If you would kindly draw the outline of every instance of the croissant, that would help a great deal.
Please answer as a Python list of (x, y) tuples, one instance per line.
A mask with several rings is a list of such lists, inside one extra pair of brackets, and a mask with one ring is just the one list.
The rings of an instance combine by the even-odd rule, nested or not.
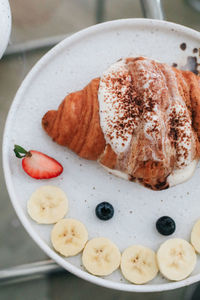
[(82, 90), (67, 95), (57, 110), (48, 111), (42, 119), (42, 125), (47, 134), (57, 143), (69, 148), (81, 157), (91, 160), (96, 160), (113, 174), (132, 181), (136, 181), (153, 190), (161, 190), (182, 182), (192, 176), (199, 156), (200, 126), (200, 77), (189, 71), (182, 71), (156, 61), (142, 57), (122, 59), (110, 66), (100, 78), (95, 78)]

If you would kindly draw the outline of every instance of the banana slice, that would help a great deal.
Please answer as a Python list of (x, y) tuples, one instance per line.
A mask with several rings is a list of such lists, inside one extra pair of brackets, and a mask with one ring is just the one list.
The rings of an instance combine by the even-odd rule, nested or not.
[(164, 242), (160, 247), (157, 253), (157, 258), (160, 271), (163, 275), (165, 277), (169, 279), (170, 280), (178, 281), (183, 279), (190, 275), (194, 268), (196, 264), (196, 256), (194, 248), (186, 241), (182, 239), (176, 238), (172, 239), (170, 239)]
[(63, 219), (57, 222), (54, 226), (51, 233), (51, 239), (53, 246), (57, 252), (61, 253), (64, 257), (73, 256), (79, 253), (84, 247), (88, 239), (88, 233), (85, 227), (80, 221), (73, 219)]
[(148, 248), (138, 245), (133, 245), (124, 250), (122, 254), (121, 263), (121, 269), (122, 273), (126, 279), (133, 283), (138, 284), (143, 284), (151, 280), (156, 276), (158, 272), (158, 268), (156, 259), (156, 255), (154, 251)]
[(59, 188), (55, 186), (54, 186), (46, 185), (48, 186), (43, 186), (39, 188), (33, 193), (28, 202), (27, 205), (28, 212), (32, 219), (41, 224), (52, 224), (63, 218), (66, 214), (68, 210), (68, 200), (64, 192)]
[(193, 227), (191, 234), (191, 243), (195, 249), (197, 253), (199, 253), (200, 255), (200, 220), (198, 220)]
[(119, 267), (120, 263), (121, 255), (119, 250), (115, 244), (108, 239), (103, 237), (98, 237), (100, 238), (95, 238), (89, 241), (86, 245), (83, 252), (82, 259), (83, 264), (87, 271), (95, 275), (102, 276), (111, 274), (114, 271)]

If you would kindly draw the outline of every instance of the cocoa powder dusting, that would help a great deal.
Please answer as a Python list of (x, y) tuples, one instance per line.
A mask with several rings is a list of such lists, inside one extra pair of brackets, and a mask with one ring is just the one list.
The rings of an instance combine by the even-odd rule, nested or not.
[[(105, 108), (114, 111), (113, 118), (107, 117), (106, 135), (109, 140), (117, 143), (121, 143), (122, 151), (118, 156), (117, 165), (117, 169), (128, 174), (131, 181), (137, 181), (149, 188), (156, 190), (161, 190), (169, 187), (167, 178), (174, 168), (178, 168), (186, 166), (190, 158), (192, 144), (194, 140), (190, 116), (188, 113), (188, 108), (180, 95), (176, 80), (175, 70), (165, 64), (161, 64), (149, 59), (140, 58), (134, 59), (129, 57), (125, 62), (123, 70), (109, 72), (101, 79), (109, 92), (105, 97), (104, 101), (110, 104)], [(186, 45), (182, 45), (182, 50), (186, 49)], [(128, 140), (129, 146), (125, 148)], [(128, 134), (133, 138), (130, 140)], [(106, 116), (107, 111), (103, 110)]]
[(142, 104), (140, 100), (135, 97), (135, 93), (132, 87), (132, 79), (128, 73), (123, 74), (119, 73), (117, 74), (112, 73), (102, 79), (108, 89), (112, 91), (113, 99), (112, 105), (115, 109), (115, 113), (118, 117), (111, 120), (107, 118), (107, 123), (110, 130), (107, 135), (110, 139), (114, 139), (114, 135), (113, 128), (114, 128), (117, 138), (121, 138), (124, 143), (127, 139), (125, 134), (133, 134), (133, 130), (138, 126), (139, 118), (139, 114), (141, 110), (141, 106)]

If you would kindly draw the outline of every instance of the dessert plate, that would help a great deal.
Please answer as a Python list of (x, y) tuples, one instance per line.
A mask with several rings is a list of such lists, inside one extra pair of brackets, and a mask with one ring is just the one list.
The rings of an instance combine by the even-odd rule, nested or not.
[(7, 46), (11, 30), (11, 15), (9, 3), (7, 0), (0, 0), (0, 58), (1, 58)]
[[(127, 247), (133, 244), (140, 244), (151, 248), (156, 251), (161, 243), (165, 241), (166, 237), (160, 235), (155, 228), (155, 222), (160, 216), (168, 215), (176, 221), (177, 228), (172, 237), (179, 237), (188, 240), (193, 224), (200, 216), (200, 209), (199, 200), (200, 186), (199, 182), (200, 172), (199, 167), (190, 181), (164, 191), (151, 191), (135, 183), (125, 181), (109, 174), (100, 166), (96, 163), (82, 159), (67, 149), (56, 144), (46, 135), (41, 126), (41, 120), (46, 111), (57, 108), (61, 101), (68, 93), (81, 89), (93, 78), (101, 75), (108, 66), (122, 57), (135, 56), (146, 56), (171, 65), (175, 63), (182, 67), (195, 56), (198, 62), (198, 53), (193, 54), (193, 49), (199, 47), (200, 41), (200, 33), (179, 25), (162, 21), (143, 19), (127, 19), (108, 22), (85, 29), (64, 40), (45, 55), (32, 69), (20, 87), (10, 109), (5, 128), (3, 144), (3, 163), (6, 182), (10, 197), (14, 207), (22, 223), (30, 235), (46, 254), (67, 270), (86, 280), (107, 287), (127, 291), (146, 292), (167, 290), (185, 286), (200, 280), (200, 256), (194, 271), (190, 277), (180, 282), (169, 282), (159, 275), (151, 282), (141, 286), (128, 283), (122, 276), (120, 270), (115, 271), (112, 275), (102, 278), (91, 275), (84, 270), (81, 261), (81, 255), (65, 259), (53, 250), (50, 239), (51, 225), (38, 225), (28, 217), (26, 205), (27, 201), (34, 190), (45, 184), (52, 184), (61, 187), (67, 194), (69, 201), (69, 212), (67, 216), (78, 219), (84, 223), (88, 230), (90, 238), (103, 236), (112, 240), (122, 251)], [(64, 167), (64, 173), (57, 178), (44, 181), (38, 181), (29, 177), (23, 172), (20, 161), (13, 154), (13, 144), (18, 144), (28, 149), (35, 149), (43, 152), (57, 159)], [(115, 214), (113, 218), (107, 222), (99, 220), (95, 215), (95, 206), (102, 201), (108, 201), (114, 206)], [(187, 44), (182, 48), (181, 43)]]

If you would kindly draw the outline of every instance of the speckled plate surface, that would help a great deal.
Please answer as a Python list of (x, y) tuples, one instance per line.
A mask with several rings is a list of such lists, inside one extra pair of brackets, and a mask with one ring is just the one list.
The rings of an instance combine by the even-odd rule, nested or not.
[[(200, 34), (188, 28), (168, 22), (142, 19), (129, 19), (108, 22), (85, 29), (66, 39), (46, 54), (35, 66), (28, 75), (19, 89), (11, 107), (6, 124), (3, 145), (3, 162), (6, 181), (12, 203), (22, 223), (31, 236), (46, 253), (59, 264), (71, 272), (84, 279), (103, 286), (121, 290), (142, 292), (167, 290), (184, 286), (200, 280), (200, 256), (194, 271), (190, 277), (180, 282), (170, 282), (164, 279), (159, 275), (150, 283), (139, 286), (127, 282), (122, 276), (120, 270), (105, 278), (94, 277), (85, 271), (81, 263), (81, 255), (66, 259), (59, 255), (53, 250), (50, 240), (51, 225), (38, 225), (28, 217), (26, 206), (27, 201), (34, 190), (38, 187), (47, 183), (57, 185), (65, 191), (69, 199), (69, 211), (68, 216), (81, 220), (87, 227), (89, 234), (89, 238), (104, 236), (110, 238), (122, 251), (128, 246), (134, 244), (141, 244), (157, 250), (159, 246), (167, 238), (158, 234), (155, 228), (156, 219), (163, 215), (169, 215), (176, 221), (177, 229), (172, 237), (179, 237), (189, 240), (190, 233), (194, 223), (200, 216), (200, 206), (199, 202), (200, 186), (199, 182), (200, 172), (199, 167), (191, 180), (183, 184), (164, 191), (157, 192), (149, 190), (137, 184), (120, 179), (108, 174), (103, 168), (96, 163), (82, 159), (67, 149), (56, 144), (45, 134), (41, 127), (41, 118), (48, 109), (56, 109), (67, 93), (81, 89), (93, 78), (101, 75), (106, 68), (121, 57), (134, 56), (145, 56), (170, 64), (177, 63), (179, 67), (185, 65), (188, 56), (194, 56), (193, 49), (200, 46)], [(15, 142), (29, 149), (36, 149), (54, 157), (64, 165), (64, 172), (60, 177), (46, 181), (37, 181), (27, 176), (21, 168), (21, 161), (17, 160), (13, 153), (13, 146)], [(109, 201), (115, 207), (115, 215), (111, 220), (104, 222), (97, 219), (95, 215), (95, 206), (102, 201)], [(186, 42), (186, 50), (181, 50), (179, 45)]]
[(7, 46), (10, 34), (11, 28), (11, 15), (9, 3), (7, 0), (0, 0), (0, 58), (1, 58)]

